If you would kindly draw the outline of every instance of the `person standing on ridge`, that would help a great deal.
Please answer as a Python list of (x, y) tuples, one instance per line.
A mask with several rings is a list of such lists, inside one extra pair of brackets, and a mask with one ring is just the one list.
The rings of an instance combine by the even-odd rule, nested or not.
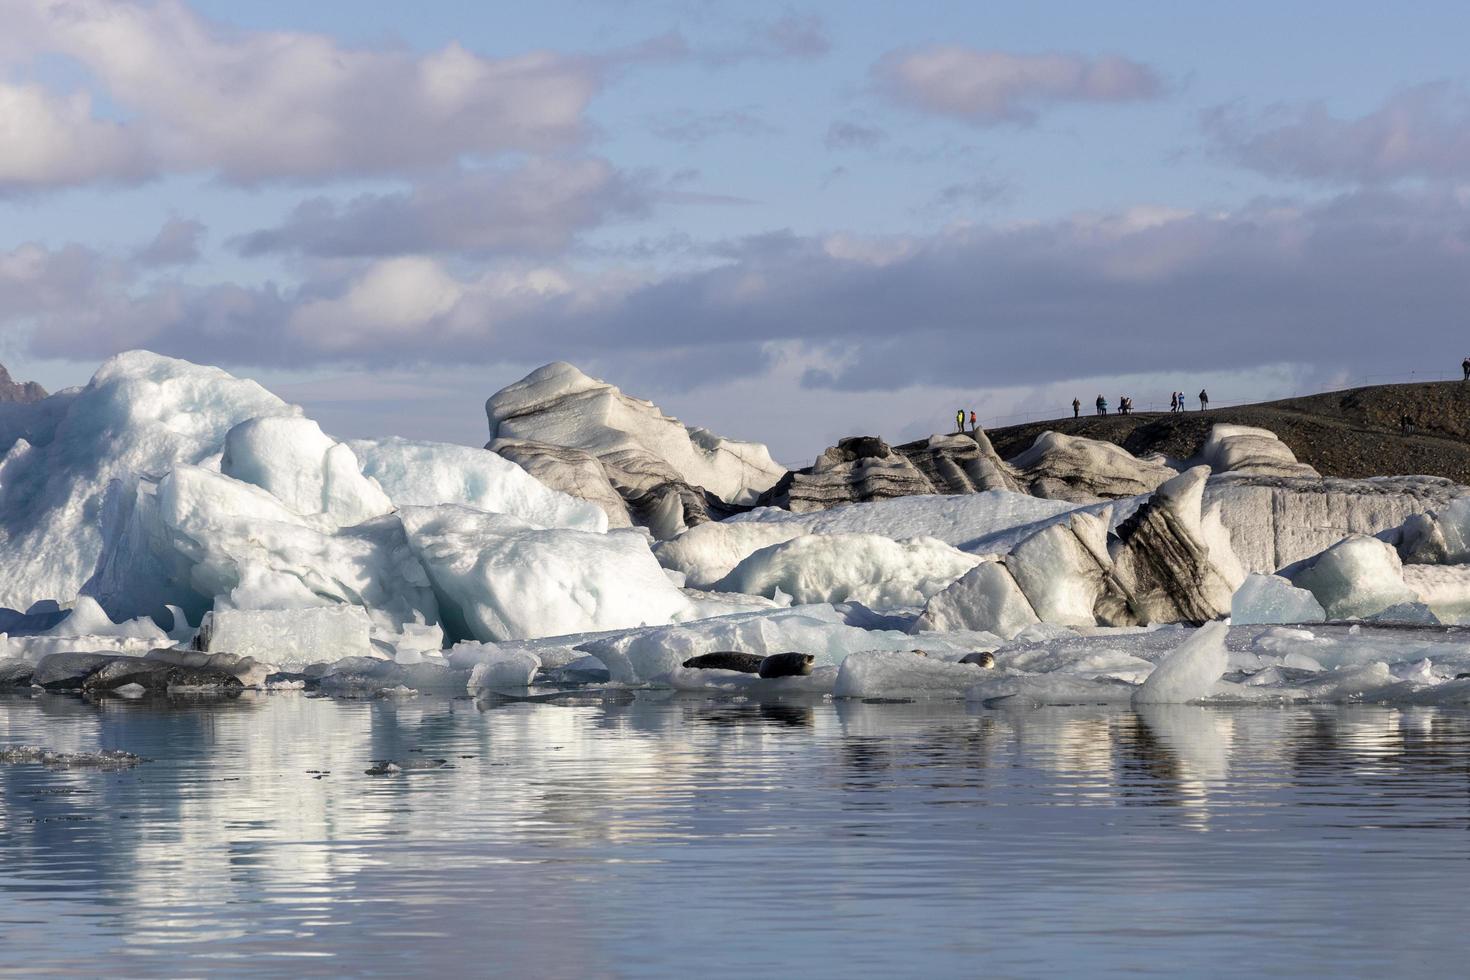
[(971, 410), (969, 414), (970, 428), (973, 435), (977, 430), (977, 417), (975, 411)]
[(1080, 417), (1080, 401), (1074, 397), (1072, 404), (1074, 415), (1074, 419)]
[(1202, 411), (1206, 410), (1208, 405), (1208, 395), (1206, 390), (1202, 389), (1199, 395), (1200, 406)]
[(1107, 401), (1102, 395), (1098, 395), (1096, 399), (1096, 408), (1098, 416), (1107, 416)]
[(1462, 368), (1464, 375), (1463, 381), (1470, 381), (1470, 356), (1467, 356), (1462, 362)]
[(1177, 392), (1171, 392), (1170, 412), (1173, 413), (1177, 412), (1178, 408), (1178, 396)]
[(964, 431), (964, 412), (963, 409), (956, 411), (956, 418), (957, 432), (962, 434)]

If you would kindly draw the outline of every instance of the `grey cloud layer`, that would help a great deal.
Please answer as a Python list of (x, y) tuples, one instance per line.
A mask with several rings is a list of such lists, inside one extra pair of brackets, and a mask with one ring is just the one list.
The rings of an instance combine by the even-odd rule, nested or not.
[(1121, 102), (1152, 98), (1161, 92), (1162, 84), (1151, 68), (1119, 56), (1088, 57), (1071, 53), (1022, 54), (980, 50), (951, 43), (890, 51), (873, 67), (872, 75), (879, 88), (897, 102), (925, 112), (954, 117), (976, 125), (1031, 122), (1047, 104), (1067, 102)]
[(321, 257), (346, 257), (453, 251), (547, 255), (566, 249), (577, 233), (619, 217), (645, 215), (653, 204), (654, 192), (644, 184), (618, 173), (606, 160), (535, 159), (515, 166), (462, 170), (404, 192), (361, 195), (341, 205), (325, 197), (310, 198), (297, 206), (281, 225), (246, 235), (235, 244), (246, 255), (293, 251)]
[(1337, 118), (1322, 103), (1288, 107), (1280, 106), (1254, 114), (1227, 107), (1208, 110), (1202, 121), (1221, 152), (1235, 161), (1266, 174), (1305, 179), (1372, 183), (1402, 178), (1459, 179), (1470, 177), (1470, 95), (1463, 87), (1443, 81), (1413, 87), (1392, 95), (1376, 110), (1355, 118)]
[(1009, 228), (977, 228), (916, 240), (874, 241), (771, 235), (732, 244), (723, 263), (695, 273), (666, 277), (584, 276), (545, 267), (493, 266), (465, 277), (430, 259), (407, 257), (325, 272), (298, 289), (160, 286), (139, 293), (123, 273), (84, 249), (0, 256), (0, 310), (41, 325), (29, 346), (38, 355), (94, 359), (104, 350), (139, 345), (212, 361), (265, 364), (537, 361), (566, 356), (622, 364), (630, 377), (675, 371), (687, 385), (758, 372), (769, 343), (796, 343), (828, 355), (838, 366), (809, 382), (847, 389), (890, 389), (910, 384), (980, 385), (1194, 367), (1219, 371), (1272, 363), (1416, 362), (1462, 342), (1463, 309), (1470, 307), (1470, 205), (1452, 194), (1353, 194), (1311, 208), (1267, 201), (1233, 214), (1139, 212)]

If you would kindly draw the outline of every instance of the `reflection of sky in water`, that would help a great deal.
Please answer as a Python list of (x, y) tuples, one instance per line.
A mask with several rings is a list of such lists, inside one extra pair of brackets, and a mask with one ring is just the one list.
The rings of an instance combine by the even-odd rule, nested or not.
[[(953, 704), (760, 704), (641, 696), (629, 703), (567, 707), (441, 699), (341, 702), (277, 694), (194, 708), (48, 697), (0, 699), (0, 740), (73, 751), (121, 747), (156, 760), (122, 774), (0, 766), (0, 939), (9, 953), (0, 973), (62, 969), (84, 974), (459, 972), (554, 975), (1028, 974), (1054, 970), (1363, 975), (1460, 967), (1470, 804), (1470, 716), (1448, 712), (1367, 708), (1224, 711), (1182, 706), (994, 712)], [(362, 774), (372, 759), (447, 758), (454, 768), (377, 779)]]

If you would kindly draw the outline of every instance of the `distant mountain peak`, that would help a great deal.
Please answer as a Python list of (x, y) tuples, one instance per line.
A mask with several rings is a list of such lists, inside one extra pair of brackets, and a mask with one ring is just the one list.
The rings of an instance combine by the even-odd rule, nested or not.
[(0, 363), (0, 402), (11, 403), (29, 403), (39, 401), (47, 396), (47, 391), (40, 385), (32, 381), (20, 383), (14, 381), (6, 367)]

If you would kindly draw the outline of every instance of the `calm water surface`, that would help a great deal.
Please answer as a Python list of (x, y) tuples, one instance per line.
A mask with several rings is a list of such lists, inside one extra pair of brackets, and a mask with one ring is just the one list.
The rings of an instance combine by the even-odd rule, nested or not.
[[(226, 703), (86, 701), (59, 695), (0, 699), (0, 742), (71, 751), (122, 748), (153, 760), (123, 773), (0, 765), (0, 972), (106, 975), (475, 973), (523, 976), (977, 976), (1142, 972), (1160, 975), (1463, 975), (1470, 952), (1470, 715), (1426, 709), (1060, 709), (992, 712), (960, 705), (723, 702), (644, 694), (620, 703), (536, 704), (426, 698), (397, 701), (333, 701), (294, 694), (248, 695)], [(375, 777), (363, 773), (376, 760), (447, 759), (447, 768)]]

